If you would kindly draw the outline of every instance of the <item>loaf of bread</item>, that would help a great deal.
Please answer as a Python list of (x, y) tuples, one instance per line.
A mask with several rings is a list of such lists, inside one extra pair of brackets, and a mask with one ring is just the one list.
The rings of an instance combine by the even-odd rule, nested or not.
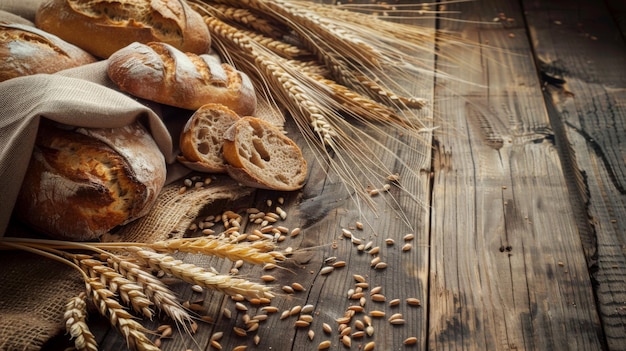
[(96, 56), (106, 58), (116, 51), (134, 42), (143, 42), (159, 41), (168, 43), (182, 50), (199, 54), (206, 53), (210, 46), (210, 35), (201, 15), (194, 10), (183, 0), (44, 0), (38, 9), (34, 20), (38, 27), (82, 48)]
[(147, 44), (134, 43), (114, 53), (109, 59), (108, 74), (111, 80), (117, 84), (120, 89), (136, 96), (161, 103), (186, 109), (195, 110), (208, 103), (218, 103), (226, 106), (241, 116), (252, 115), (256, 108), (256, 97), (253, 85), (247, 75), (220, 61), (216, 56), (206, 54), (198, 55), (191, 53), (185, 53), (166, 43), (151, 42)]
[(220, 173), (226, 172), (225, 164), (222, 152), (224, 132), (240, 118), (237, 114), (225, 106), (220, 104), (208, 104), (203, 106), (195, 112), (187, 122), (182, 131), (179, 144), (182, 155), (178, 157), (178, 161), (190, 168), (201, 172)]
[(138, 122), (122, 128), (104, 129), (94, 129), (61, 127), (51, 123), (41, 123), (32, 157), (15, 205), (14, 215), (37, 230), (54, 238), (65, 240), (82, 241), (95, 239), (117, 227), (147, 214), (164, 185), (166, 174), (165, 160), (151, 136)]
[(85, 51), (53, 35), (31, 26), (16, 23), (12, 24), (0, 23), (0, 82), (17, 77), (41, 73), (54, 73), (61, 70), (95, 62), (96, 58)]
[(304, 185), (307, 174), (307, 163), (296, 143), (285, 135), (276, 127), (261, 119), (253, 117), (242, 117), (224, 133), (223, 156), (227, 164), (226, 169), (228, 174), (234, 179), (246, 186), (267, 189), (288, 191), (300, 189)]

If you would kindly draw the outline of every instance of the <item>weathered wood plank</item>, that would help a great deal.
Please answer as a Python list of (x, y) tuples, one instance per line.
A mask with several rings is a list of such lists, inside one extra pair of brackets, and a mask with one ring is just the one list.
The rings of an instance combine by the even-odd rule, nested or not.
[(575, 168), (570, 171), (584, 173), (584, 185), (578, 190), (588, 203), (580, 203), (590, 224), (588, 234), (588, 259), (596, 289), (600, 315), (609, 350), (626, 350), (626, 254), (624, 250), (626, 243), (626, 175), (626, 111), (623, 106), (626, 99), (626, 47), (617, 25), (611, 20), (615, 15), (614, 10), (592, 1), (582, 1), (575, 4), (557, 0), (549, 6), (558, 6), (559, 12), (552, 11), (544, 4), (529, 2), (524, 4), (536, 51), (548, 81), (547, 89), (549, 101), (554, 107), (551, 111), (553, 124), (562, 123), (564, 139), (571, 144), (571, 151), (575, 159)]
[[(555, 148), (536, 70), (527, 40), (522, 12), (516, 3), (503, 1), (483, 1), (464, 5), (448, 5), (448, 9), (460, 9), (464, 19), (487, 22), (483, 25), (442, 23), (444, 27), (460, 31), (466, 37), (504, 50), (481, 50), (464, 54), (453, 75), (486, 85), (484, 89), (455, 84), (438, 90), (440, 115), (445, 118), (442, 129), (436, 132), (435, 171), (433, 194), (429, 349), (503, 350), (510, 349), (600, 349), (602, 344), (600, 325), (595, 309), (594, 298), (558, 153)], [(500, 23), (492, 20), (500, 17)]]

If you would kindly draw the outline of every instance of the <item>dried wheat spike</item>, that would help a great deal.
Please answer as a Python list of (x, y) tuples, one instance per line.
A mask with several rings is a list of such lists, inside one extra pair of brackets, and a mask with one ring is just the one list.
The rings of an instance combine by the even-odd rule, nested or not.
[[(269, 17), (280, 20), (297, 34), (305, 47), (315, 53), (318, 53), (316, 49), (319, 45), (320, 39), (333, 43), (333, 47), (337, 47), (342, 49), (342, 54), (353, 59), (358, 60), (363, 64), (378, 65), (380, 54), (376, 49), (361, 40), (342, 28), (326, 23), (320, 22), (321, 18), (313, 11), (311, 11), (299, 2), (295, 3), (287, 1), (277, 0), (265, 1), (267, 0), (246, 0), (245, 6)], [(242, 6), (243, 2), (235, 0), (215, 0), (214, 3), (226, 4), (232, 6)], [(315, 37), (310, 34), (315, 32)]]
[(141, 248), (129, 247), (128, 250), (132, 252), (149, 266), (156, 270), (162, 270), (166, 273), (192, 284), (196, 284), (207, 288), (216, 290), (232, 296), (237, 295), (241, 295), (247, 298), (270, 298), (274, 296), (269, 292), (269, 287), (238, 278), (234, 278), (228, 275), (222, 275), (210, 272), (201, 267), (178, 260), (170, 256), (146, 250)]
[(80, 351), (98, 351), (98, 346), (94, 336), (89, 329), (86, 322), (87, 310), (85, 299), (86, 298), (85, 293), (81, 293), (80, 295), (72, 298), (69, 301), (66, 305), (64, 316), (66, 330), (74, 341), (75, 348)]
[(125, 276), (130, 280), (143, 287), (143, 290), (146, 295), (154, 304), (158, 309), (174, 320), (177, 324), (182, 326), (190, 334), (188, 327), (192, 322), (192, 317), (184, 307), (179, 303), (175, 294), (160, 280), (142, 268), (142, 267), (126, 258), (113, 255), (107, 258), (109, 264), (116, 270)]
[(296, 59), (301, 57), (305, 57), (312, 56), (310, 52), (299, 47), (294, 45), (262, 35), (251, 31), (246, 31), (242, 30), (241, 32), (252, 40), (258, 43), (272, 52), (286, 59)]
[(106, 265), (101, 261), (89, 258), (80, 260), (76, 263), (88, 272), (90, 276), (99, 278), (101, 282), (107, 286), (112, 293), (117, 294), (123, 302), (132, 306), (135, 311), (141, 313), (147, 318), (152, 319), (153, 313), (150, 307), (153, 304), (143, 291), (142, 287), (134, 283), (112, 268)]
[(86, 283), (87, 291), (101, 314), (109, 319), (111, 325), (115, 326), (118, 330), (125, 338), (130, 349), (141, 351), (160, 351), (145, 334), (149, 331), (136, 321), (133, 317), (118, 301), (113, 298), (116, 295), (96, 278), (87, 278)]
[(275, 38), (279, 38), (287, 33), (287, 28), (266, 17), (259, 16), (253, 12), (247, 9), (233, 7), (222, 4), (211, 4), (210, 10), (213, 15), (218, 16), (224, 20), (237, 23), (270, 37)]
[(260, 248), (267, 248), (267, 246), (242, 243), (237, 244), (227, 243), (220, 240), (202, 237), (198, 238), (186, 238), (169, 240), (156, 242), (149, 246), (158, 251), (166, 251), (171, 252), (178, 251), (199, 254), (205, 254), (228, 259), (234, 262), (240, 260), (255, 264), (273, 263), (277, 263), (277, 259), (275, 255), (266, 252), (262, 252)]

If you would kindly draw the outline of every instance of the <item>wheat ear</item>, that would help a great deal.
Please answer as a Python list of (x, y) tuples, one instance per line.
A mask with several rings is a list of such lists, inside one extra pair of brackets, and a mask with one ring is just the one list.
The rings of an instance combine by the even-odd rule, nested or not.
[(125, 338), (130, 349), (141, 351), (156, 351), (161, 350), (145, 335), (149, 331), (136, 321), (134, 320), (133, 316), (120, 305), (118, 301), (113, 298), (115, 294), (110, 290), (96, 278), (90, 278), (86, 280), (86, 288), (92, 300), (102, 315), (107, 317), (112, 325), (116, 327)]
[(66, 330), (74, 341), (75, 348), (80, 351), (98, 351), (98, 346), (94, 336), (89, 329), (86, 322), (87, 310), (85, 298), (86, 298), (85, 293), (82, 293), (77, 296), (70, 299), (66, 305), (64, 316)]
[(277, 252), (263, 252), (259, 249), (259, 245), (241, 243), (237, 244), (227, 243), (217, 239), (201, 238), (186, 238), (155, 242), (149, 246), (158, 251), (170, 251), (168, 252), (178, 251), (199, 254), (204, 254), (228, 259), (234, 262), (240, 260), (254, 264), (277, 263), (278, 260), (284, 260), (284, 256)]
[(232, 296), (239, 294), (247, 298), (269, 298), (273, 297), (269, 287), (242, 279), (210, 272), (201, 267), (178, 260), (168, 255), (158, 253), (139, 248), (129, 248), (136, 256), (142, 260), (153, 269), (159, 270), (192, 284), (196, 284), (207, 288), (216, 290)]
[(112, 268), (105, 265), (99, 260), (88, 258), (78, 259), (77, 264), (88, 272), (91, 277), (100, 278), (101, 283), (108, 287), (111, 292), (118, 295), (123, 302), (132, 306), (135, 311), (141, 313), (147, 318), (152, 319), (153, 313), (150, 307), (152, 303), (148, 297), (144, 293), (142, 287), (134, 283)]
[(117, 256), (110, 256), (106, 259), (111, 266), (130, 280), (143, 287), (143, 290), (146, 295), (154, 304), (158, 309), (162, 311), (179, 325), (183, 326), (188, 333), (190, 333), (188, 327), (192, 322), (192, 318), (186, 309), (178, 302), (177, 298), (163, 282), (151, 274), (135, 263)]
[(224, 18), (248, 28), (256, 31), (272, 38), (279, 38), (287, 33), (288, 29), (276, 22), (268, 18), (259, 16), (255, 13), (247, 9), (234, 7), (223, 4), (211, 4), (212, 11), (218, 11), (221, 15)]

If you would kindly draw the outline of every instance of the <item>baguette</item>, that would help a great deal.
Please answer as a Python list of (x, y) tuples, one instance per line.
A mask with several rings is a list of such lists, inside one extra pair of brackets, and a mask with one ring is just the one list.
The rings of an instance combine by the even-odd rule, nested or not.
[(159, 41), (168, 43), (182, 50), (199, 54), (206, 53), (210, 47), (210, 33), (200, 14), (195, 11), (183, 0), (44, 0), (36, 11), (35, 22), (38, 27), (82, 48), (100, 58), (107, 58), (114, 52), (134, 42), (142, 42)]
[(166, 172), (165, 160), (151, 136), (138, 122), (122, 128), (97, 129), (58, 127), (51, 123), (42, 123), (31, 159), (16, 202), (14, 212), (16, 217), (42, 233), (57, 239), (78, 241), (93, 240), (119, 226), (146, 215), (155, 201), (165, 182)]
[(207, 104), (198, 109), (187, 122), (181, 134), (180, 143), (180, 148), (183, 155), (178, 157), (178, 161), (190, 168), (197, 171), (215, 173), (226, 173), (226, 168), (222, 152), (224, 132), (240, 118), (236, 113), (224, 106), (219, 104)]
[(10, 24), (0, 23), (0, 78), (1, 82), (12, 78), (41, 73), (50, 74), (63, 70), (95, 62), (97, 59), (85, 51), (53, 35), (31, 26), (17, 23)]
[(288, 191), (300, 189), (304, 186), (307, 174), (307, 163), (296, 143), (281, 132), (278, 128), (263, 120), (253, 117), (243, 117), (231, 126), (224, 134), (223, 156), (227, 164), (226, 169), (228, 174), (243, 185), (265, 189)]
[(110, 78), (120, 89), (138, 97), (181, 108), (195, 110), (208, 103), (218, 103), (226, 106), (241, 116), (254, 114), (257, 102), (253, 85), (248, 76), (229, 65), (221, 62), (215, 56), (206, 54), (198, 55), (191, 53), (185, 53), (166, 43), (151, 42), (147, 44), (134, 43), (116, 52), (109, 58), (108, 73)]

